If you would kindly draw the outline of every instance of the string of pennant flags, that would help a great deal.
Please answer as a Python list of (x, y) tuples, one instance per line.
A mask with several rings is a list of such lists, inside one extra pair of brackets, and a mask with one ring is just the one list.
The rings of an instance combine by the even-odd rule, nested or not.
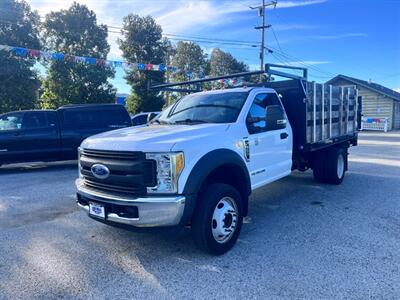
[(93, 65), (104, 66), (104, 65), (144, 71), (159, 71), (163, 72), (167, 71), (172, 72), (176, 72), (180, 71), (177, 67), (171, 66), (166, 66), (163, 64), (135, 63), (131, 63), (123, 61), (108, 60), (90, 57), (84, 57), (66, 54), (58, 52), (51, 52), (38, 50), (19, 47), (15, 47), (6, 45), (0, 45), (0, 50), (7, 51), (16, 57), (27, 58), (50, 61), (50, 60), (57, 61), (63, 61)]
[[(91, 65), (104, 66), (120, 67), (125, 69), (145, 71), (155, 71), (166, 72), (166, 71), (174, 73), (180, 72), (192, 78), (192, 72), (180, 69), (175, 66), (167, 66), (163, 64), (135, 63), (131, 63), (123, 61), (108, 60), (90, 57), (84, 57), (66, 54), (58, 52), (52, 52), (5, 45), (0, 45), (0, 50), (6, 51), (17, 57), (34, 59), (48, 61), (64, 61), (74, 63), (78, 63)], [(218, 82), (223, 86), (234, 85), (238, 84), (241, 80), (233, 79), (222, 79)]]

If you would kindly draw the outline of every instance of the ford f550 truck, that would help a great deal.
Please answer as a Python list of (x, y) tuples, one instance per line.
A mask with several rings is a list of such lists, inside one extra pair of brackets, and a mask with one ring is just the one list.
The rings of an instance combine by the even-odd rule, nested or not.
[[(357, 144), (357, 128), (358, 104), (357, 90), (353, 87), (342, 88), (306, 81), (306, 69), (300, 77), (274, 70), (268, 64), (266, 74), (274, 74), (291, 78), (285, 81), (267, 82), (261, 87), (245, 87), (208, 91), (189, 94), (167, 108), (146, 127), (121, 129), (93, 136), (83, 142), (79, 150), (79, 178), (76, 182), (77, 190), (77, 203), (91, 218), (110, 225), (129, 227), (149, 227), (190, 225), (194, 240), (198, 246), (213, 254), (221, 254), (229, 250), (235, 243), (241, 230), (243, 219), (248, 213), (249, 197), (252, 191), (288, 175), (294, 170), (312, 169), (316, 181), (331, 184), (340, 184), (344, 178), (348, 163), (348, 147)], [(209, 78), (180, 84), (197, 84)], [(173, 86), (167, 84), (156, 88)]]

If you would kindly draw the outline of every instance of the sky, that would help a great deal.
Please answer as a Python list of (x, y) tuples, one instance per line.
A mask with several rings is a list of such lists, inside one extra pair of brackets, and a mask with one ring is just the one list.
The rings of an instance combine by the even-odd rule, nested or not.
[[(274, 51), (266, 55), (266, 62), (295, 65), (309, 68), (309, 78), (318, 82), (324, 82), (338, 74), (342, 74), (381, 84), (400, 92), (400, 0), (279, 0), (276, 8), (269, 7), (266, 11), (266, 23), (272, 25), (266, 32), (266, 46)], [(130, 13), (153, 16), (162, 27), (165, 35), (170, 38), (174, 38), (178, 35), (188, 39), (208, 38), (222, 40), (235, 40), (241, 43), (198, 42), (206, 53), (211, 53), (212, 49), (218, 47), (233, 54), (238, 59), (247, 63), (252, 71), (260, 68), (259, 48), (254, 47), (260, 40), (260, 31), (253, 28), (262, 22), (256, 11), (249, 8), (260, 4), (262, 0), (211, 0), (207, 1), (185, 0), (78, 0), (79, 3), (85, 4), (97, 14), (98, 22), (111, 26), (120, 27), (124, 16)], [(47, 0), (26, 0), (42, 16), (51, 11), (67, 8), (74, 1), (66, 0), (61, 1)], [(109, 59), (123, 60), (116, 40), (120, 37), (117, 29), (110, 29), (108, 40), (111, 46)], [(123, 69), (117, 69), (115, 78), (111, 81), (120, 93), (129, 93), (130, 87), (125, 83)]]

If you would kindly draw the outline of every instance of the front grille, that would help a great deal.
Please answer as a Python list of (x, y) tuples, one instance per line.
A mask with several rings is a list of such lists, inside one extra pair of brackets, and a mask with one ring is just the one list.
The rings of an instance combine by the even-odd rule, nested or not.
[[(156, 185), (156, 164), (154, 160), (147, 160), (143, 152), (129, 152), (113, 151), (95, 150), (83, 149), (80, 154), (80, 170), (83, 176), (85, 185), (89, 188), (102, 191), (116, 193), (142, 196), (147, 193), (147, 187), (151, 187)], [(103, 179), (96, 178), (91, 171), (91, 167), (95, 164), (101, 164), (105, 166), (111, 171), (107, 178)]]

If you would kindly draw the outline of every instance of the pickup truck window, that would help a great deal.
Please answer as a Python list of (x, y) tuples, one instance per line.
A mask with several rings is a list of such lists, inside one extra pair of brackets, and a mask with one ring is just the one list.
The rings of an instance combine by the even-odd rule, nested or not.
[(142, 115), (140, 115), (133, 118), (132, 121), (132, 126), (136, 126), (145, 124), (147, 123), (147, 119), (148, 115), (146, 114)]
[(46, 116), (46, 112), (28, 112), (24, 114), (24, 115), (22, 123), (22, 128), (24, 129), (28, 129), (43, 128), (48, 127), (47, 119)]
[(21, 129), (22, 125), (22, 123), (23, 113), (9, 113), (11, 114), (7, 114), (0, 117), (0, 131), (7, 130), (12, 130)]
[(261, 94), (257, 94), (249, 111), (248, 115), (246, 119), (247, 127), (250, 134), (253, 134), (267, 131), (265, 119), (266, 117), (266, 108), (269, 106), (276, 106), (282, 107), (281, 103), (280, 103), (279, 99), (275, 93), (263, 93)]
[(79, 109), (67, 110), (63, 112), (63, 123), (65, 127), (70, 128), (98, 127), (102, 126), (106, 127), (110, 125), (127, 125), (128, 120), (125, 110), (113, 108), (107, 109)]
[(248, 94), (247, 92), (229, 92), (225, 93), (203, 93), (187, 95), (181, 99), (173, 106), (162, 113), (156, 122), (174, 124), (187, 124), (210, 123), (231, 123), (236, 121)]

